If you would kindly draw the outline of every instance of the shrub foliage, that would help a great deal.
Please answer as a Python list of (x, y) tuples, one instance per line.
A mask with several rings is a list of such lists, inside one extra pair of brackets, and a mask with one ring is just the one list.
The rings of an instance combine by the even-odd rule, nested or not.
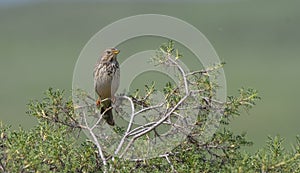
[[(222, 126), (210, 139), (204, 142), (200, 142), (194, 137), (200, 134), (203, 127), (201, 122), (207, 117), (207, 113), (214, 107), (210, 107), (217, 85), (209, 80), (209, 76), (214, 74), (217, 75), (216, 70), (225, 64), (220, 64), (208, 69), (199, 70), (196, 75), (193, 74), (189, 79), (195, 81), (197, 89), (202, 91), (203, 99), (199, 101), (201, 112), (198, 116), (194, 129), (183, 142), (170, 152), (161, 153), (160, 157), (145, 160), (141, 159), (131, 160), (125, 160), (121, 158), (111, 156), (104, 152), (106, 164), (100, 157), (99, 148), (91, 141), (84, 138), (82, 134), (82, 126), (77, 120), (72, 101), (64, 95), (64, 91), (56, 90), (51, 88), (46, 91), (44, 99), (37, 101), (31, 101), (28, 105), (29, 109), (28, 114), (37, 118), (38, 124), (33, 128), (29, 130), (25, 130), (21, 128), (18, 130), (11, 130), (8, 125), (0, 124), (0, 171), (3, 172), (300, 172), (300, 137), (297, 137), (297, 142), (292, 151), (287, 151), (282, 144), (284, 140), (281, 136), (269, 137), (264, 147), (253, 154), (243, 151), (241, 147), (250, 147), (253, 143), (247, 139), (245, 133), (239, 134), (234, 133), (227, 127), (232, 119), (240, 115), (241, 109), (248, 110), (254, 106), (256, 101), (260, 99), (256, 90), (241, 88), (236, 96), (229, 96), (226, 102), (221, 104), (223, 109), (221, 122)], [(146, 86), (144, 95), (137, 91), (130, 95), (135, 107), (146, 107), (152, 103), (149, 97), (155, 90), (154, 84), (150, 86)], [(175, 56), (175, 60), (182, 57), (174, 47), (173, 41), (162, 45), (158, 51), (158, 55), (153, 59), (160, 64), (165, 64), (169, 61), (163, 58), (164, 53)], [(163, 90), (166, 99), (168, 108), (171, 108), (179, 102), (181, 95), (177, 91), (178, 87), (168, 82)], [(123, 133), (123, 129), (116, 129)]]

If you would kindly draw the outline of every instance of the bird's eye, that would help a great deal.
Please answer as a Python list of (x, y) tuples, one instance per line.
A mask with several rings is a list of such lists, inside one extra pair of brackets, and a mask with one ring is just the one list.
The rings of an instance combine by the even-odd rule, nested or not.
[(107, 54), (111, 54), (111, 51), (107, 51)]

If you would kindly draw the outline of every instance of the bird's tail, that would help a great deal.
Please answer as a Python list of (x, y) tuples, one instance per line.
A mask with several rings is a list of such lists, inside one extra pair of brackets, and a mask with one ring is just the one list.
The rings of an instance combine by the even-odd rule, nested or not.
[(111, 102), (110, 101), (108, 105), (101, 108), (101, 113), (103, 112), (108, 108), (110, 109), (106, 111), (103, 117), (109, 125), (114, 126), (115, 124), (113, 117), (111, 106)]

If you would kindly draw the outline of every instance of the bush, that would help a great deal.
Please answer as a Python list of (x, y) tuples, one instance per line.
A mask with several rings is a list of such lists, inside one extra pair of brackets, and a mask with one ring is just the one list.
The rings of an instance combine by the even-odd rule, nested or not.
[[(240, 89), (237, 96), (230, 96), (226, 102), (215, 104), (213, 99), (217, 85), (207, 78), (212, 75), (217, 75), (216, 70), (225, 64), (220, 64), (210, 68), (198, 71), (185, 79), (195, 83), (193, 90), (201, 90), (199, 105), (201, 110), (195, 123), (195, 127), (185, 140), (171, 151), (163, 153), (158, 157), (150, 159), (144, 159), (126, 160), (121, 157), (115, 156), (105, 152), (96, 144), (102, 141), (82, 140), (80, 133), (87, 128), (80, 123), (74, 109), (72, 101), (64, 97), (64, 91), (50, 89), (45, 92), (44, 100), (30, 102), (28, 114), (38, 119), (38, 124), (30, 130), (11, 130), (8, 126), (1, 124), (0, 129), (0, 171), (5, 172), (300, 172), (300, 137), (297, 137), (297, 143), (292, 151), (285, 150), (282, 145), (284, 139), (279, 136), (269, 137), (266, 146), (253, 154), (245, 153), (240, 147), (251, 146), (252, 142), (246, 139), (246, 134), (234, 134), (227, 126), (233, 117), (239, 116), (241, 109), (251, 109), (259, 98), (257, 91), (253, 89)], [(208, 113), (214, 109), (222, 110), (222, 121), (223, 127), (213, 134), (212, 138), (203, 142), (197, 138), (203, 131), (203, 122), (207, 117)], [(131, 100), (137, 110), (151, 107), (152, 103), (148, 96), (155, 92), (155, 84), (146, 87), (143, 95), (138, 91), (125, 98)], [(169, 111), (177, 105), (184, 96), (185, 91), (179, 91), (179, 87), (168, 82), (163, 91), (167, 101), (165, 105)], [(180, 59), (178, 52), (174, 47), (173, 41), (162, 46), (154, 60), (160, 64), (176, 63), (176, 59), (168, 59), (168, 54)], [(124, 135), (125, 129), (116, 127), (115, 131)]]

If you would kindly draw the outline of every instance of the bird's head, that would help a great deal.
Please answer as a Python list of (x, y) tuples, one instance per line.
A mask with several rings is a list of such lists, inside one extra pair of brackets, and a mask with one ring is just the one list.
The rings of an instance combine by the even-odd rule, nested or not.
[(106, 49), (103, 54), (101, 60), (102, 61), (108, 62), (109, 61), (116, 61), (117, 55), (118, 55), (120, 51), (118, 49), (114, 48), (108, 48), (110, 49)]

